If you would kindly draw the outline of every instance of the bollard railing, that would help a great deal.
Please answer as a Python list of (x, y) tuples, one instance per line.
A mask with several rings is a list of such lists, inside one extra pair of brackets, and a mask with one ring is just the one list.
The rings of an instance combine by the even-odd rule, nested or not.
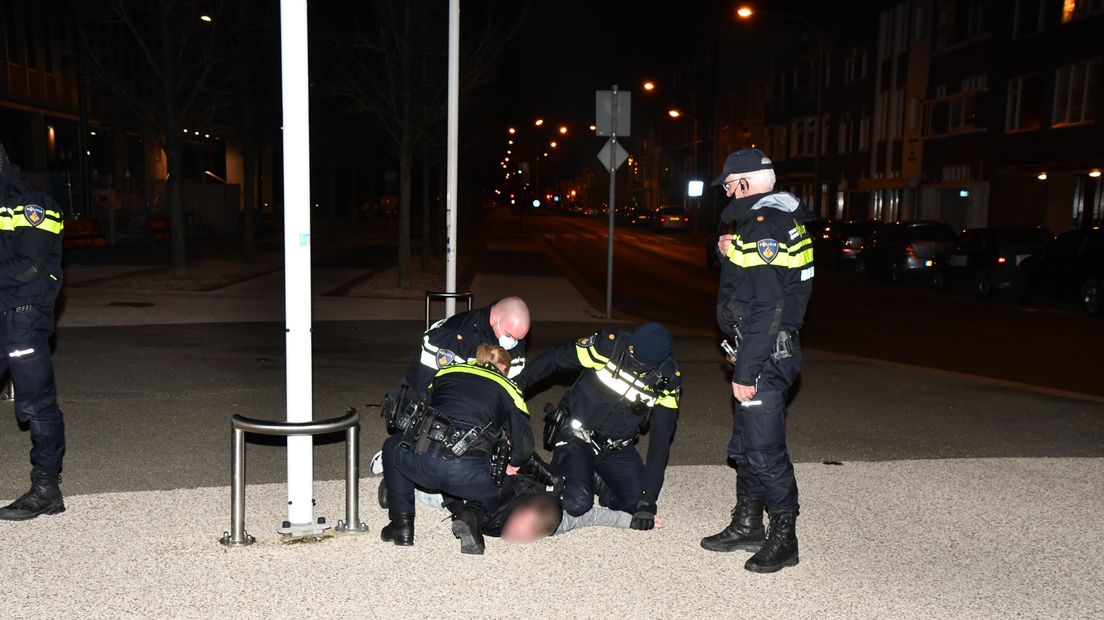
[(474, 294), (471, 290), (462, 292), (452, 292), (426, 291), (425, 296), (425, 327), (427, 331), (431, 324), (431, 302), (435, 300), (440, 301), (451, 299), (466, 299), (468, 312), (472, 309), (473, 298)]
[(277, 436), (318, 435), (346, 431), (346, 520), (338, 522), (335, 533), (361, 533), (369, 531), (367, 526), (359, 520), (359, 413), (351, 407), (344, 416), (324, 420), (305, 422), (284, 422), (258, 419), (235, 415), (231, 418), (232, 433), (231, 530), (223, 535), (219, 542), (227, 546), (245, 546), (254, 543), (256, 539), (245, 531), (245, 474), (246, 452), (245, 432)]

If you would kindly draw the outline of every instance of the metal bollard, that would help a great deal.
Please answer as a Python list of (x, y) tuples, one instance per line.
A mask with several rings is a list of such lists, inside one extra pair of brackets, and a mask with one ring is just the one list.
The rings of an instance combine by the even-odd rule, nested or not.
[(436, 300), (441, 301), (449, 299), (466, 299), (468, 312), (472, 309), (474, 293), (471, 291), (453, 292), (426, 291), (425, 296), (425, 329), (428, 330), (431, 324), (430, 318), (431, 314), (431, 301)]
[(334, 531), (345, 534), (365, 533), (369, 528), (359, 520), (359, 415), (355, 409), (350, 408), (344, 416), (325, 420), (305, 422), (287, 422), (253, 419), (238, 415), (232, 416), (231, 529), (223, 534), (219, 542), (225, 546), (238, 547), (254, 544), (255, 538), (245, 531), (246, 446), (245, 432), (279, 436), (326, 434), (346, 430), (346, 521), (340, 522)]

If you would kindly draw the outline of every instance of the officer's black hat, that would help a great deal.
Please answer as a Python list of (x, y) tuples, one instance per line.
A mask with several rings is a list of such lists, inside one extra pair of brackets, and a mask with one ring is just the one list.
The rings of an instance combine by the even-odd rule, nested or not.
[(638, 362), (650, 366), (658, 365), (670, 357), (672, 346), (672, 335), (667, 329), (658, 323), (650, 322), (640, 326), (631, 333), (629, 343), (633, 348), (632, 355)]
[(773, 168), (771, 161), (763, 152), (757, 149), (749, 148), (739, 150), (728, 155), (724, 163), (721, 174), (710, 185), (715, 186), (720, 185), (729, 174), (740, 174)]

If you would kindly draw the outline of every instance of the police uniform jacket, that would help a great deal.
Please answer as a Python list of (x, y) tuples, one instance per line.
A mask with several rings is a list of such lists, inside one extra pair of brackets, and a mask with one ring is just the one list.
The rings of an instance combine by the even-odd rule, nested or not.
[[(618, 330), (604, 330), (580, 340), (557, 347), (538, 356), (517, 379), (524, 390), (558, 371), (579, 374), (576, 383), (565, 393), (561, 403), (572, 419), (578, 420), (586, 429), (597, 432), (612, 440), (630, 439), (638, 436), (646, 423), (649, 428), (649, 442), (645, 470), (642, 501), (654, 509), (661, 487), (678, 416), (681, 375), (676, 361), (670, 356), (655, 368), (643, 373), (633, 372), (626, 350), (629, 344), (629, 333)], [(647, 415), (650, 408), (650, 423)]]
[[(412, 361), (404, 377), (405, 384), (423, 395), (437, 371), (453, 363), (474, 362), (478, 347), (482, 344), (497, 344), (498, 340), (490, 323), (490, 312), (492, 305), (457, 314), (449, 318), (439, 321), (424, 333), (422, 345)], [(509, 352), (512, 359), (508, 377), (515, 378), (525, 366), (525, 342), (521, 341)]]
[[(27, 305), (52, 305), (60, 290), (62, 282), (61, 266), (63, 219), (59, 208), (50, 197), (38, 191), (23, 179), (18, 169), (5, 161), (0, 167), (0, 311)], [(0, 150), (0, 157), (6, 158)]]
[[(490, 424), (492, 429), (503, 429), (506, 433), (511, 443), (510, 462), (514, 467), (523, 465), (533, 455), (534, 443), (527, 407), (521, 391), (515, 383), (502, 375), (496, 368), (466, 362), (447, 366), (438, 371), (429, 388), (429, 405), (452, 420), (475, 427)], [(493, 441), (498, 435), (487, 436)]]
[(812, 219), (812, 214), (800, 200), (788, 192), (772, 192), (732, 200), (720, 218), (736, 236), (726, 256), (722, 257), (717, 317), (720, 328), (732, 336), (737, 325), (740, 335), (739, 350), (732, 380), (740, 385), (754, 385), (773, 349), (780, 331), (797, 331), (802, 325), (814, 275), (812, 242), (803, 223)]

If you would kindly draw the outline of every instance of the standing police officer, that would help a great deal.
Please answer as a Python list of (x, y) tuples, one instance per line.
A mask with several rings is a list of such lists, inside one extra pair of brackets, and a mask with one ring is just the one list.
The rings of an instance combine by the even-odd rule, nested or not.
[[(678, 416), (681, 375), (671, 353), (672, 338), (669, 331), (657, 323), (646, 323), (632, 331), (606, 330), (542, 353), (517, 379), (524, 390), (557, 371), (574, 372), (579, 378), (564, 395), (558, 408), (546, 420), (545, 447), (553, 450), (552, 467), (566, 479), (562, 498), (564, 510), (573, 517), (580, 517), (592, 508), (596, 489), (595, 472), (604, 483), (605, 489), (600, 489), (600, 504), (613, 510), (632, 513), (631, 528), (648, 531), (654, 527), (657, 504)], [(651, 427), (646, 465), (634, 447), (643, 429)]]
[(0, 510), (0, 520), (28, 520), (43, 514), (56, 514), (65, 510), (59, 484), (65, 445), (62, 412), (58, 406), (49, 340), (54, 330), (54, 302), (61, 288), (62, 214), (51, 198), (33, 188), (9, 160), (4, 149), (0, 144), (0, 346), (0, 375), (10, 370), (15, 396), (15, 407), (18, 420), (29, 425), (32, 444), (30, 455), (32, 466), (30, 491)]
[[(785, 439), (785, 407), (788, 390), (800, 372), (802, 358), (798, 338), (814, 276), (812, 243), (803, 224), (813, 217), (803, 203), (789, 192), (774, 192), (775, 176), (770, 160), (757, 149), (742, 149), (727, 156), (721, 175), (714, 182), (732, 199), (720, 218), (733, 234), (721, 235), (718, 245), (722, 265), (717, 317), (721, 329), (733, 339), (734, 348), (728, 352), (733, 365), (732, 389), (736, 402), (733, 434), (728, 451), (737, 468), (737, 501), (730, 525), (718, 534), (702, 539), (701, 546), (712, 551), (748, 550), (757, 552), (744, 564), (747, 571), (773, 572), (798, 564), (798, 542), (794, 524), (799, 511), (798, 490)], [(765, 507), (770, 516), (770, 529), (764, 540), (763, 513)]]

